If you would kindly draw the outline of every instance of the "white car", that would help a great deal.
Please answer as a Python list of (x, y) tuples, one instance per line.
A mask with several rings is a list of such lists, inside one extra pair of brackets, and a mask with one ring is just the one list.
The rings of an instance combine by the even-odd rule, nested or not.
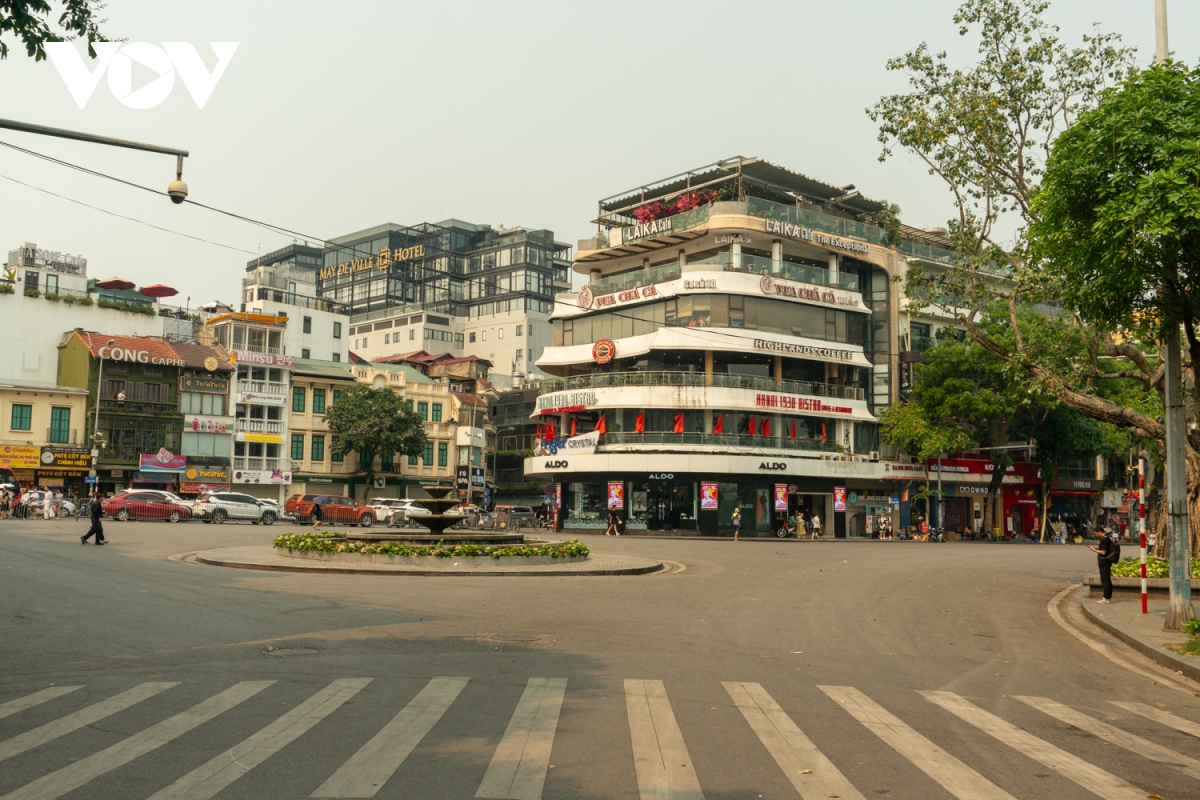
[(206, 523), (221, 524), (228, 520), (245, 520), (255, 524), (272, 525), (279, 517), (278, 506), (245, 494), (233, 492), (216, 492), (204, 495), (193, 504), (193, 515)]
[(368, 505), (374, 510), (376, 518), (381, 524), (388, 524), (394, 514), (398, 513), (403, 516), (411, 513), (413, 501), (409, 499), (385, 498), (374, 498), (367, 501)]

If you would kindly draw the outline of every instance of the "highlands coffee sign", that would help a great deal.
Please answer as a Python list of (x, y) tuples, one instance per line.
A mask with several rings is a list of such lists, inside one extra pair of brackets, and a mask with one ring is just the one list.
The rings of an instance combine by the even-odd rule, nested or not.
[(854, 360), (856, 353), (848, 350), (794, 343), (755, 339), (753, 345), (755, 349), (800, 356), (805, 356), (849, 362)]

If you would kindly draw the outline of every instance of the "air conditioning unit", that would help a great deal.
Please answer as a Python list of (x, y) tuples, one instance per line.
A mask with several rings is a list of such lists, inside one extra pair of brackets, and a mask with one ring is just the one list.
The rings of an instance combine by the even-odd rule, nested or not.
[(870, 451), (869, 456), (869, 460), (872, 462), (877, 462), (881, 459), (878, 451)]

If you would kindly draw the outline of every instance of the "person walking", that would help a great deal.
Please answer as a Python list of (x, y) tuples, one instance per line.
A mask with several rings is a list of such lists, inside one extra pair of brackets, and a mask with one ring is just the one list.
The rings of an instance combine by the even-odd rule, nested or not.
[(608, 513), (608, 526), (605, 532), (605, 536), (612, 535), (620, 536), (621, 535), (618, 529), (618, 518), (616, 512), (610, 509)]
[(96, 536), (95, 545), (103, 545), (106, 541), (103, 531), (101, 520), (103, 514), (102, 505), (98, 497), (93, 495), (89, 509), (91, 525), (86, 534), (81, 537), (81, 544), (86, 545), (89, 537)]
[(314, 501), (313, 507), (310, 515), (312, 522), (314, 531), (319, 531), (324, 518), (324, 513), (320, 503)]
[(741, 527), (741, 512), (740, 508), (735, 506), (731, 519), (734, 527), (734, 542), (738, 541)]
[(1097, 553), (1099, 573), (1103, 591), (1103, 597), (1097, 604), (1110, 604), (1113, 592), (1113, 587), (1111, 573), (1112, 566), (1120, 560), (1120, 545), (1113, 539), (1113, 534), (1106, 530), (1097, 527), (1096, 532), (1100, 536), (1098, 546), (1089, 546), (1090, 550)]
[(818, 513), (814, 511), (812, 515), (811, 524), (811, 539), (823, 539), (821, 525), (821, 521)]

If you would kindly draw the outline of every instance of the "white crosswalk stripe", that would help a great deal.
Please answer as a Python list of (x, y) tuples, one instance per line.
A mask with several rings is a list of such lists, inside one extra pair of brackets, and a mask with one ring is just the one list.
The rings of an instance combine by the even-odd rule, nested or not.
[(662, 681), (625, 679), (626, 705), (632, 743), (636, 776), (641, 800), (703, 800), (704, 796), (683, 738), (672, 710)]
[(1148, 759), (1177, 769), (1194, 778), (1200, 779), (1200, 761), (1181, 754), (1087, 715), (1044, 697), (1016, 696), (1015, 698), (1059, 720), (1131, 751)]
[(879, 738), (940, 784), (949, 792), (962, 800), (1016, 800), (1012, 796), (955, 757), (940, 748), (855, 688), (844, 686), (817, 686)]
[(133, 688), (0, 743), (0, 761), (7, 759), (97, 722), (177, 685), (175, 682), (154, 682), (141, 684)]
[(312, 798), (372, 798), (378, 792), (443, 715), (468, 683), (469, 678), (435, 678), (382, 729), (312, 794)]
[(750, 726), (797, 791), (804, 800), (832, 797), (846, 798), (850, 800), (866, 800), (863, 796), (801, 730), (759, 683), (724, 682), (723, 686)]
[(920, 691), (922, 696), (968, 723), (990, 735), (1028, 757), (1055, 771), (1091, 792), (1107, 800), (1145, 800), (1149, 793), (1132, 785), (1120, 778), (1017, 727), (982, 709), (953, 693), (941, 691)]
[(228, 751), (218, 756), (152, 796), (149, 800), (207, 800), (309, 730), (364, 688), (372, 679), (337, 679), (294, 709)]
[(491, 800), (540, 800), (548, 768), (555, 733), (567, 684), (567, 679), (543, 678), (530, 678), (528, 683), (497, 749), (475, 797)]
[(239, 683), (191, 708), (123, 740), (95, 754), (36, 780), (4, 796), (1, 800), (53, 800), (84, 785), (98, 777), (164, 745), (202, 724), (216, 717), (273, 684), (276, 681), (248, 681)]
[(6, 717), (37, 705), (83, 688), (82, 686), (57, 686), (44, 689), (24, 697), (0, 704), (0, 718)]
[(1173, 728), (1181, 732), (1200, 738), (1200, 724), (1179, 717), (1164, 710), (1152, 707), (1141, 703), (1131, 702), (1109, 701), (1114, 705), (1124, 710), (1138, 714), (1151, 720)]

